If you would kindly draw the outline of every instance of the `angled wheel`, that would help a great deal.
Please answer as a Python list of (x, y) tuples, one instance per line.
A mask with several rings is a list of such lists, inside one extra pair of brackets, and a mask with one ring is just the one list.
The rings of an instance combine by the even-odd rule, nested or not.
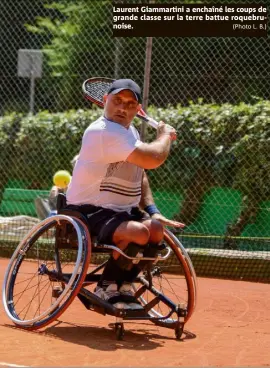
[[(171, 253), (166, 261), (160, 261), (152, 265), (151, 273), (152, 277), (152, 283), (154, 288), (161, 297), (159, 298), (150, 291), (148, 287), (144, 290), (141, 284), (145, 285), (148, 283), (147, 274), (140, 275), (141, 285), (139, 282), (133, 284), (134, 291), (140, 296), (138, 298), (143, 306), (148, 305), (148, 314), (152, 317), (157, 318), (151, 321), (159, 326), (170, 327), (175, 329), (179, 322), (179, 314), (183, 318), (184, 324), (188, 321), (193, 313), (196, 305), (196, 298), (197, 290), (196, 275), (190, 259), (186, 251), (180, 241), (170, 231), (166, 229), (164, 239), (165, 245), (171, 249)], [(181, 309), (181, 313), (175, 311), (171, 314), (172, 308), (167, 305), (163, 300), (168, 300)], [(141, 293), (142, 290), (145, 292)]]
[(12, 256), (5, 275), (3, 287), (3, 304), (8, 317), (19, 327), (32, 330), (46, 326), (60, 316), (68, 307), (79, 292), (85, 277), (91, 256), (91, 242), (88, 229), (82, 221), (63, 215), (57, 215), (46, 219), (35, 226), (23, 239)]

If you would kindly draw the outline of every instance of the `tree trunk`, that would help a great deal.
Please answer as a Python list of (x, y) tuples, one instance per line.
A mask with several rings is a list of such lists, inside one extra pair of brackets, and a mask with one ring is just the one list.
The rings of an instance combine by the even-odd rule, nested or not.
[(239, 237), (247, 224), (251, 222), (254, 218), (255, 219), (259, 210), (259, 204), (256, 200), (256, 202), (252, 202), (248, 204), (243, 209), (236, 223), (229, 226), (224, 241), (224, 249), (237, 249), (237, 239), (234, 239), (234, 237)]
[(204, 195), (206, 191), (210, 189), (215, 183), (215, 179), (213, 177), (212, 171), (203, 167), (203, 168), (198, 169), (186, 191), (184, 200), (181, 211), (180, 213), (174, 216), (174, 220), (183, 222), (187, 225), (191, 224), (197, 216)]

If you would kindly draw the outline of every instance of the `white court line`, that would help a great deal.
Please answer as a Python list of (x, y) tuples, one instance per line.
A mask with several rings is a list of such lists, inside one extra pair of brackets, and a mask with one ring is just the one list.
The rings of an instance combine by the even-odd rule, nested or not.
[(1, 367), (2, 366), (11, 367), (27, 367), (23, 365), (18, 365), (4, 362), (0, 362)]

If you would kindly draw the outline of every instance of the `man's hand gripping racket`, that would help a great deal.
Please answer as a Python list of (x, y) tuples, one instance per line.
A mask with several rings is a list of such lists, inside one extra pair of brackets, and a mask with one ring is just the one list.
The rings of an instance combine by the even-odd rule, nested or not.
[[(108, 91), (114, 79), (107, 78), (103, 77), (97, 77), (88, 79), (84, 82), (82, 87), (85, 98), (92, 102), (100, 107), (104, 107), (103, 97)], [(139, 118), (156, 129), (159, 127), (160, 133), (166, 132), (169, 136), (170, 135), (172, 140), (176, 139), (176, 135), (169, 131), (174, 129), (168, 125), (160, 127), (159, 123), (147, 115), (142, 108), (141, 108), (137, 114), (138, 119)]]

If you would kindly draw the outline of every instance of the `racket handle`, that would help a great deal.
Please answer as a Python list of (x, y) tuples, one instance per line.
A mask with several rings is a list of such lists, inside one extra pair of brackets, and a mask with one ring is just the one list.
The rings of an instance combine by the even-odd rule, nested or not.
[(158, 125), (158, 122), (153, 119), (148, 117), (147, 121), (147, 125), (148, 124), (154, 128), (157, 129)]
[(157, 129), (158, 125), (158, 122), (148, 116), (143, 110), (144, 109), (140, 109), (139, 113), (138, 111), (137, 117), (144, 121), (145, 122), (149, 125), (156, 129)]

